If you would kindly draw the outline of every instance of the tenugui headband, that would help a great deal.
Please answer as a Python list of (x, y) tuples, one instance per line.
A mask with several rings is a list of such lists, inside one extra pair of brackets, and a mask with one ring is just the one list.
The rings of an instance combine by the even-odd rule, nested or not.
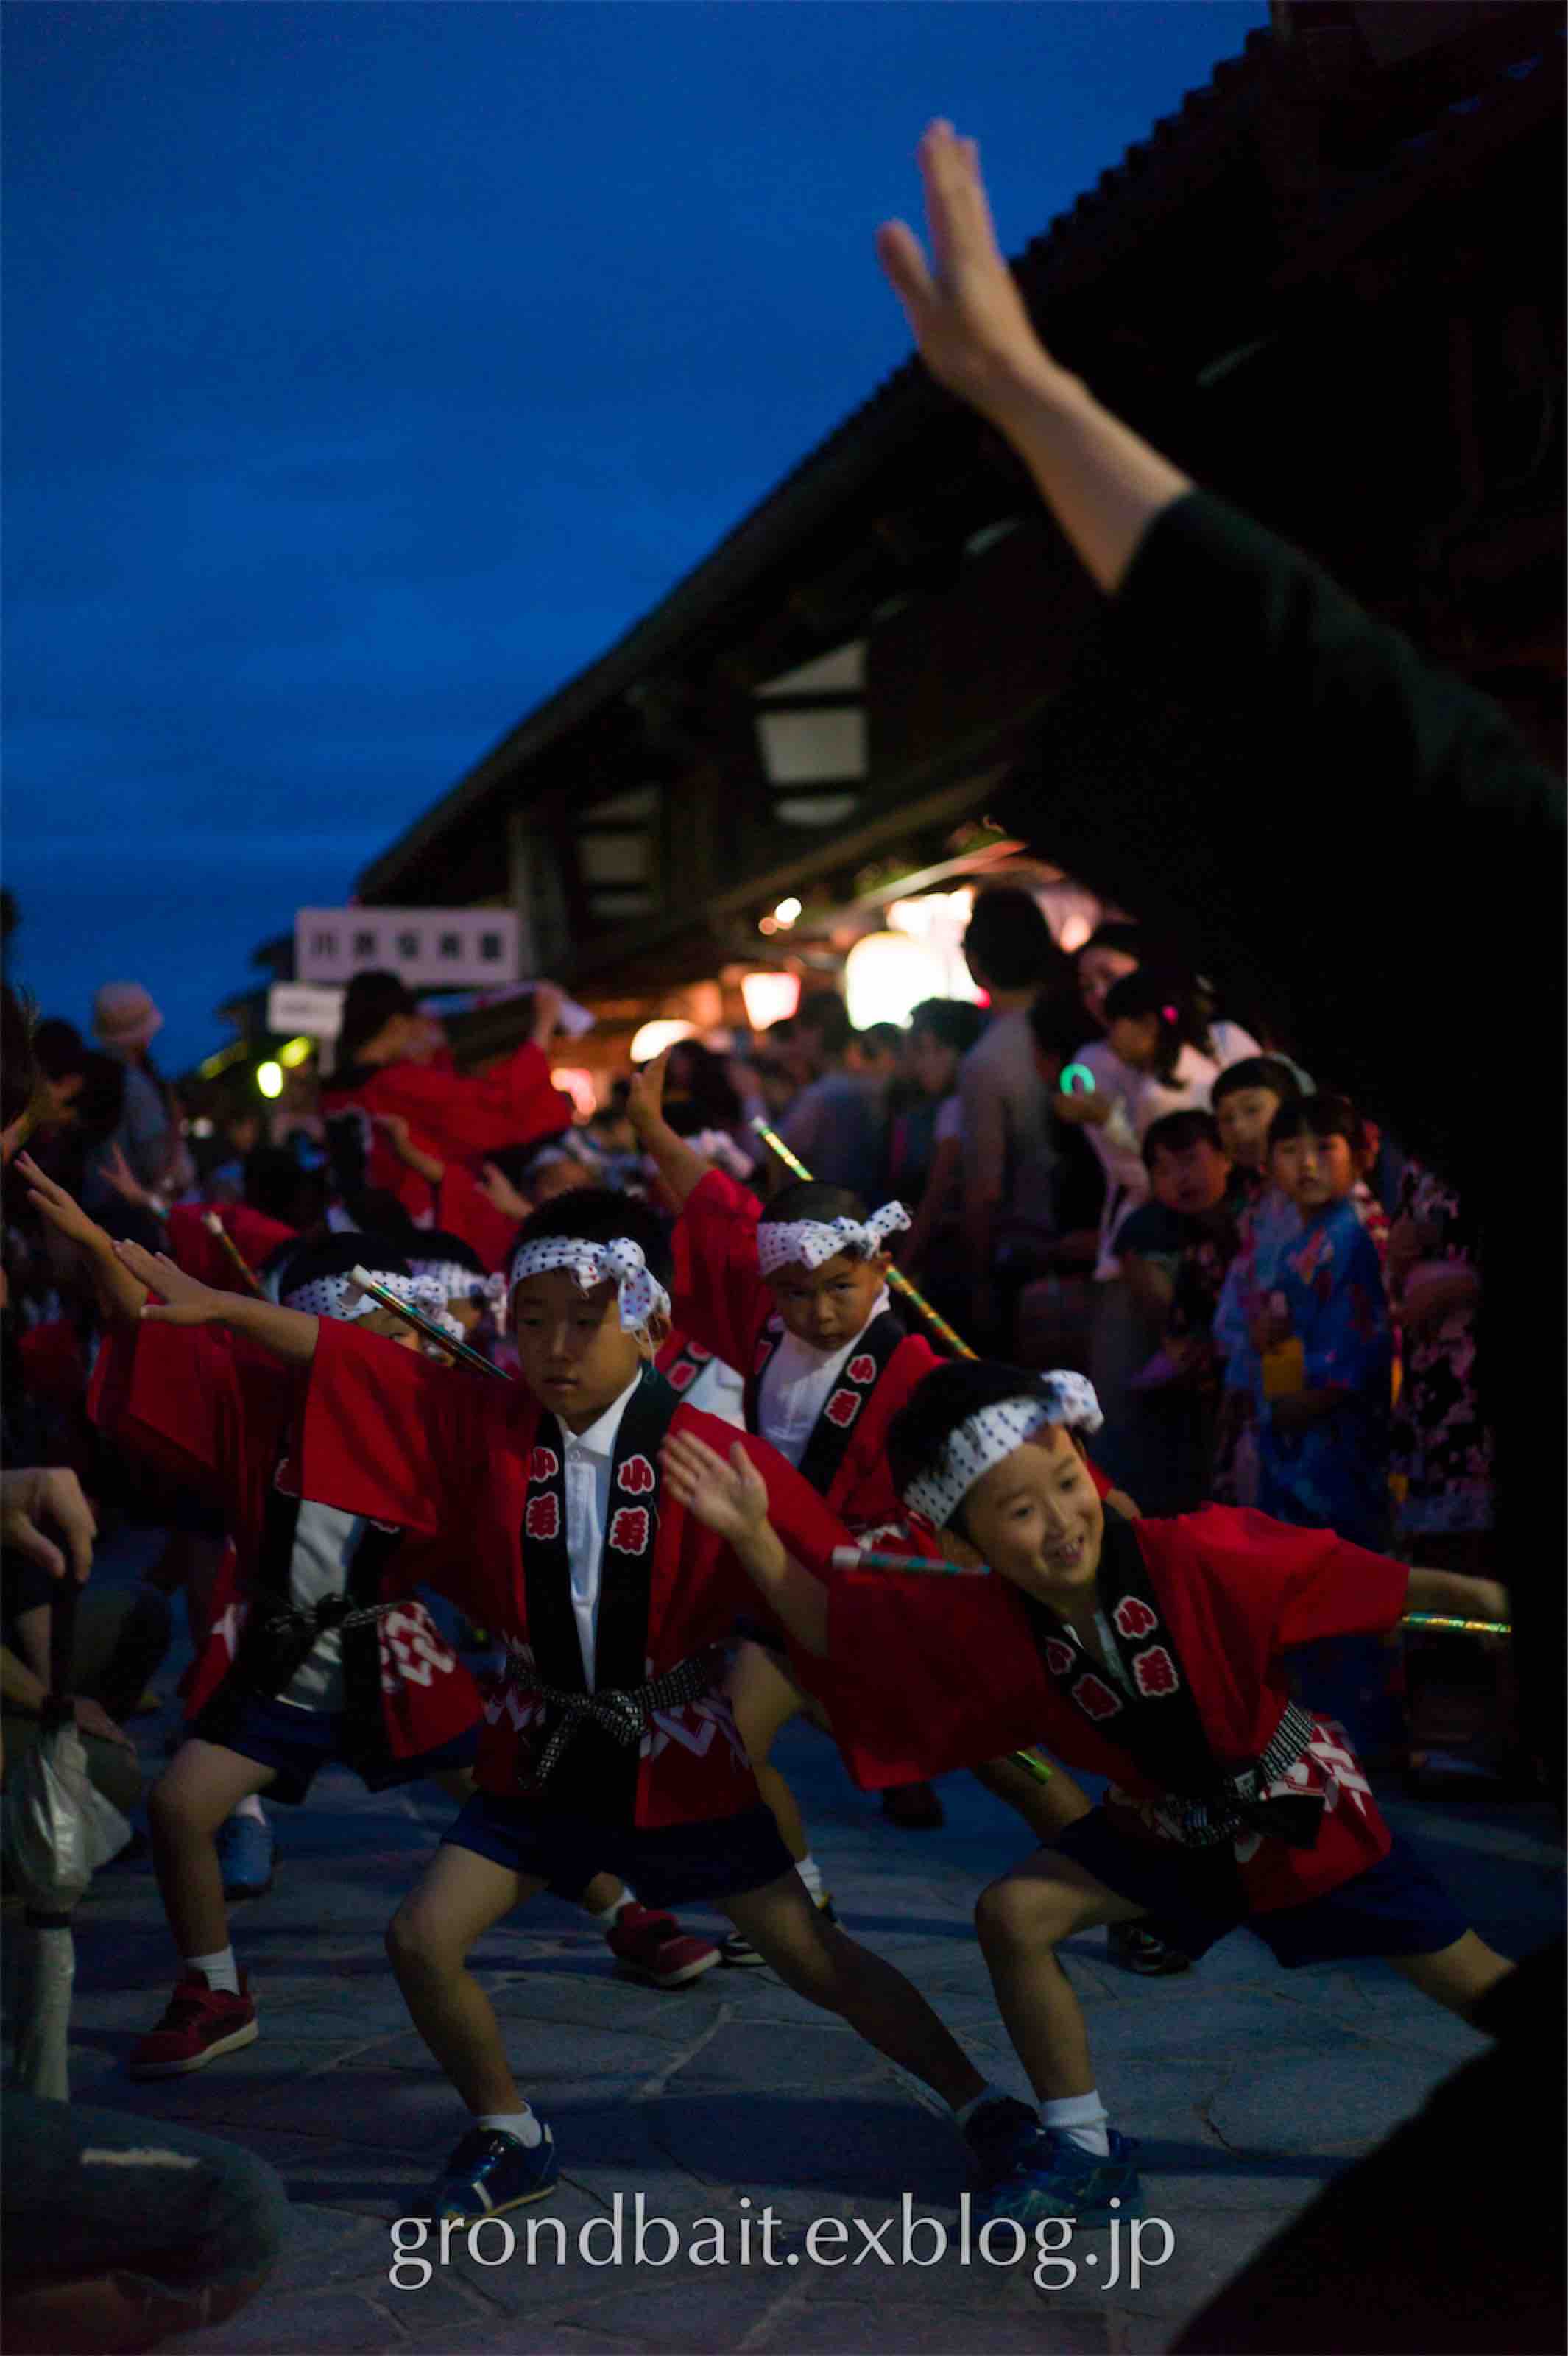
[(1022, 1395), (982, 1408), (957, 1426), (947, 1440), (940, 1466), (909, 1483), (903, 1492), (905, 1505), (925, 1515), (938, 1528), (945, 1526), (970, 1488), (1049, 1423), (1093, 1432), (1104, 1421), (1093, 1386), (1078, 1373), (1057, 1371), (1041, 1376), (1042, 1395)]
[[(380, 1304), (367, 1295), (347, 1273), (316, 1278), (295, 1286), (290, 1283), (285, 1269), (281, 1297), (283, 1306), (305, 1313), (351, 1323), (376, 1312)], [(462, 1329), (446, 1309), (447, 1294), (427, 1277), (414, 1278), (371, 1269), (377, 1282), (406, 1305), (419, 1309), (454, 1340), (462, 1340)]]
[(889, 1235), (911, 1227), (912, 1222), (901, 1203), (887, 1204), (863, 1222), (842, 1216), (829, 1223), (810, 1220), (761, 1221), (757, 1230), (758, 1265), (764, 1279), (784, 1266), (794, 1264), (815, 1269), (840, 1253), (853, 1252), (868, 1258), (880, 1251)]
[(642, 1248), (630, 1237), (617, 1237), (604, 1243), (567, 1237), (550, 1237), (523, 1243), (514, 1253), (508, 1274), (508, 1295), (527, 1278), (564, 1269), (571, 1271), (584, 1292), (607, 1280), (616, 1283), (621, 1324), (626, 1332), (644, 1333), (652, 1317), (668, 1314), (672, 1306), (667, 1291), (649, 1272)]
[(500, 1273), (485, 1276), (460, 1263), (410, 1256), (410, 1262), (416, 1277), (439, 1287), (443, 1304), (455, 1299), (481, 1300), (494, 1311), (506, 1300), (506, 1279)]

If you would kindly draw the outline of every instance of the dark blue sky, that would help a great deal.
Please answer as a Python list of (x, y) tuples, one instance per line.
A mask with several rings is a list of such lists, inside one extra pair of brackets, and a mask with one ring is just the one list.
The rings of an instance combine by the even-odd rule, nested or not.
[(553, 688), (597, 656), (907, 355), (906, 333), (870, 244), (882, 217), (920, 218), (913, 143), (937, 112), (980, 139), (1004, 245), (1015, 252), (1263, 22), (1262, 1), (1066, 5), (121, 5), (28, 0), (4, 9), (5, 875), (23, 910), (10, 967), (50, 1011), (83, 1023), (99, 981), (143, 980), (168, 1015), (157, 1052), (176, 1071), (225, 1041), (213, 1006), (248, 980), (251, 951), (304, 903), (336, 903), (361, 867)]

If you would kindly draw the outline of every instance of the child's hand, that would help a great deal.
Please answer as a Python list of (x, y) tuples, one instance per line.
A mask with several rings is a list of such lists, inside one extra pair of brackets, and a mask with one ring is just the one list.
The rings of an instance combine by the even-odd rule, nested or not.
[(691, 1432), (677, 1432), (667, 1438), (662, 1451), (663, 1470), (674, 1498), (714, 1533), (737, 1547), (755, 1537), (767, 1524), (768, 1496), (766, 1485), (742, 1444), (735, 1443), (728, 1462)]
[(76, 1472), (67, 1467), (7, 1469), (0, 1478), (0, 1543), (24, 1556), (57, 1579), (66, 1575), (66, 1555), (48, 1532), (52, 1527), (69, 1551), (71, 1573), (80, 1584), (89, 1578), (98, 1525)]
[(625, 1111), (637, 1138), (644, 1144), (663, 1121), (663, 1102), (670, 1049), (667, 1049), (632, 1075)]
[(1067, 1124), (1080, 1127), (1087, 1125), (1103, 1126), (1112, 1119), (1113, 1107), (1109, 1099), (1095, 1094), (1057, 1091), (1051, 1096), (1050, 1102), (1053, 1114)]
[(112, 1143), (102, 1167), (102, 1173), (106, 1181), (122, 1198), (134, 1205), (145, 1206), (153, 1200), (147, 1189), (137, 1180), (119, 1145)]
[(164, 1297), (161, 1303), (147, 1302), (139, 1312), (144, 1320), (185, 1326), (202, 1325), (219, 1321), (233, 1305), (233, 1297), (201, 1284), (183, 1271), (167, 1254), (151, 1254), (141, 1246), (128, 1240), (116, 1242), (113, 1248), (117, 1258), (139, 1282)]
[(1291, 1337), (1293, 1329), (1290, 1318), (1266, 1307), (1249, 1321), (1248, 1331), (1252, 1345), (1260, 1356)]
[(939, 120), (930, 125), (918, 148), (932, 252), (930, 264), (918, 239), (901, 220), (884, 224), (877, 233), (877, 250), (884, 271), (904, 310), (922, 358), (936, 380), (985, 413), (1049, 362), (996, 238), (975, 142), (957, 138), (951, 125)]
[(100, 1703), (88, 1697), (76, 1697), (73, 1706), (75, 1722), (81, 1734), (95, 1736), (126, 1750), (134, 1760), (136, 1753), (135, 1741), (107, 1712)]
[(45, 1219), (72, 1244), (91, 1248), (104, 1233), (65, 1189), (46, 1174), (30, 1156), (23, 1152), (16, 1157), (16, 1166), (27, 1181), (29, 1197)]
[(479, 1190), (500, 1214), (519, 1223), (530, 1215), (533, 1205), (518, 1192), (497, 1166), (491, 1162), (482, 1164), (481, 1176), (476, 1183)]

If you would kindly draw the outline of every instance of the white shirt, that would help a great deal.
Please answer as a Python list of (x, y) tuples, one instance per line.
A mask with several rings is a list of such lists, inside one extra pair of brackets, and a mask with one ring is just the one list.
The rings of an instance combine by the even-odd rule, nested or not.
[(623, 1416), (640, 1378), (639, 1375), (587, 1430), (575, 1435), (561, 1425), (567, 1539), (572, 1601), (587, 1691), (595, 1691), (596, 1626), (613, 1457)]
[(711, 1356), (682, 1396), (683, 1403), (726, 1421), (743, 1432), (745, 1429), (743, 1378), (723, 1360)]
[[(353, 1561), (370, 1525), (368, 1519), (309, 1500), (300, 1505), (290, 1565), (288, 1589), (291, 1604), (308, 1612), (323, 1601), (345, 1594)], [(319, 1634), (308, 1656), (278, 1698), (295, 1707), (316, 1712), (339, 1712), (345, 1706), (341, 1632), (335, 1628)]]
[(759, 1391), (758, 1415), (761, 1435), (797, 1469), (820, 1415), (846, 1365), (859, 1344), (870, 1323), (889, 1308), (889, 1293), (882, 1289), (864, 1323), (848, 1343), (828, 1355), (786, 1332), (762, 1378)]

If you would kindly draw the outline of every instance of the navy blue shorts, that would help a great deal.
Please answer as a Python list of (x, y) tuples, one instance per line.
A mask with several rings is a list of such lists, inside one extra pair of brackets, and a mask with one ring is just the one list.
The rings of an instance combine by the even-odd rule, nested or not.
[[(276, 1781), (267, 1788), (266, 1798), (288, 1804), (303, 1804), (316, 1772), (326, 1763), (344, 1757), (345, 1714), (306, 1710), (271, 1697), (248, 1700), (238, 1724), (222, 1737), (222, 1747), (276, 1770)], [(477, 1751), (478, 1724), (461, 1736), (423, 1754), (393, 1762), (388, 1772), (377, 1777), (374, 1788), (388, 1788), (448, 1769), (472, 1767)]]
[(1195, 1851), (1168, 1842), (1133, 1840), (1117, 1829), (1102, 1805), (1059, 1835), (1053, 1846), (1120, 1896), (1140, 1902), (1157, 1920), (1161, 1934), (1180, 1952), (1196, 1960), (1233, 1928), (1246, 1928), (1265, 1943), (1281, 1964), (1288, 1967), (1370, 1956), (1396, 1957), (1435, 1954), (1462, 1937), (1470, 1926), (1412, 1847), (1396, 1836), (1387, 1857), (1325, 1895), (1291, 1907), (1257, 1913), (1249, 1911), (1231, 1847)]
[(763, 1804), (722, 1819), (651, 1828), (605, 1822), (481, 1792), (468, 1801), (444, 1837), (444, 1843), (469, 1849), (512, 1871), (545, 1881), (553, 1896), (578, 1902), (591, 1879), (603, 1871), (615, 1874), (651, 1909), (719, 1900), (762, 1887), (792, 1871), (795, 1865), (770, 1809)]

